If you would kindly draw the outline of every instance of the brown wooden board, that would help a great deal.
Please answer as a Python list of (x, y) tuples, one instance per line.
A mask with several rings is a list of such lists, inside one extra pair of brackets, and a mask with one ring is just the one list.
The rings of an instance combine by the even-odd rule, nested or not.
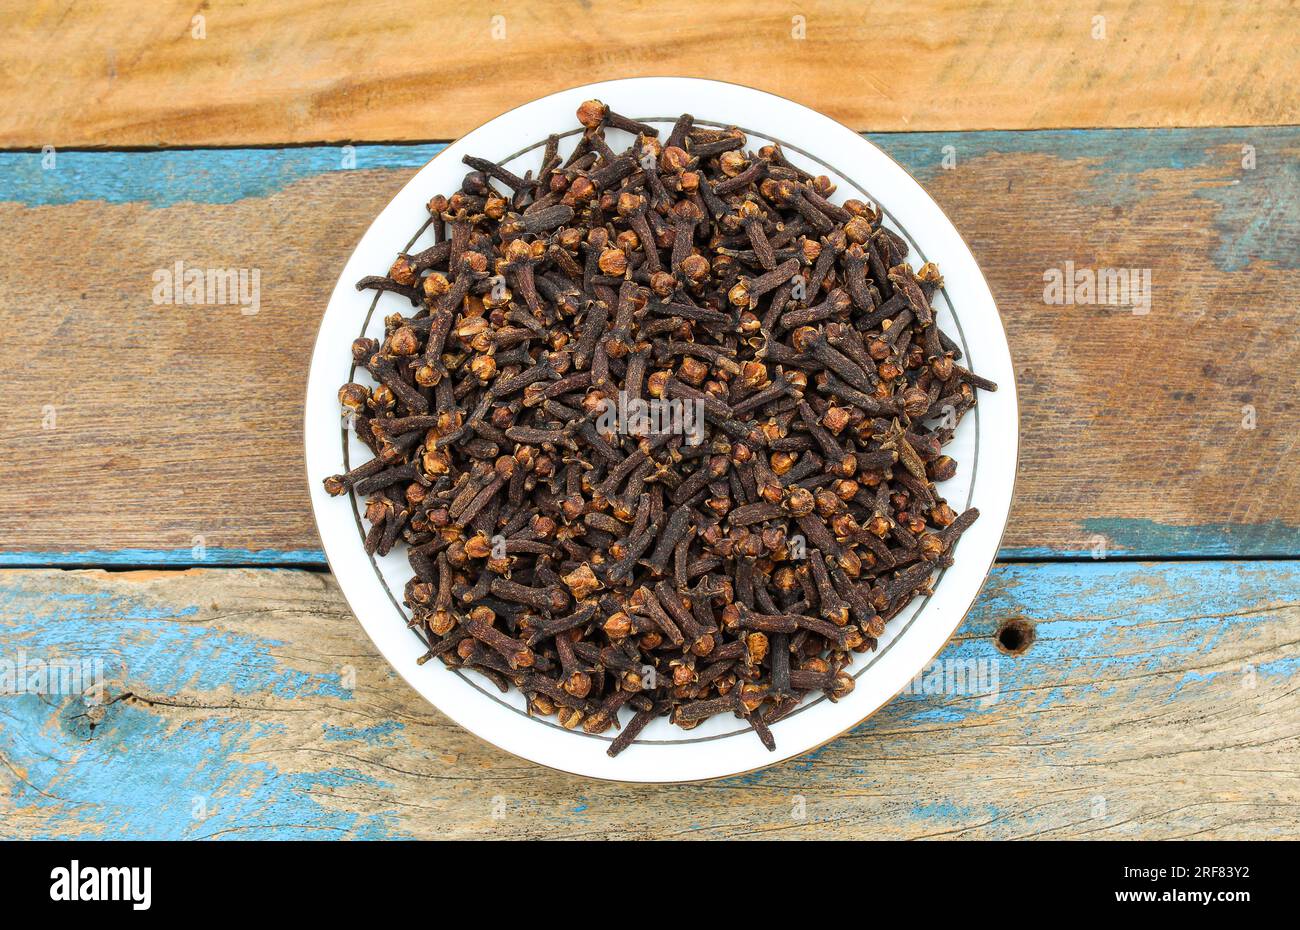
[[(83, 685), (103, 676), (97, 706), (68, 686), (53, 694), (13, 687), (0, 694), (0, 825), (5, 838), (640, 838), (1295, 838), (1300, 810), (1300, 694), (1294, 686), (1300, 628), (1297, 563), (1274, 562), (1102, 563), (999, 565), (956, 636), (918, 681), (867, 721), (816, 752), (752, 774), (694, 785), (637, 787), (566, 776), (508, 755), (467, 733), (423, 701), (375, 651), (326, 572), (242, 569), (153, 572), (0, 571), (0, 638), (35, 671), (81, 671)], [(1018, 658), (998, 649), (998, 629), (1011, 617), (1033, 625), (1036, 639)], [(422, 672), (450, 674), (433, 661)]]
[[(0, 550), (8, 564), (95, 563), (104, 550), (136, 552), (118, 560), (319, 561), (302, 464), (301, 417), (308, 358), (325, 302), (345, 259), (376, 212), (437, 147), (363, 146), (351, 153), (331, 148), (133, 153), (58, 153), (48, 169), (39, 153), (0, 155), (0, 220), (11, 244), (0, 256), (0, 380), (9, 410), (0, 425)], [(902, 134), (872, 137), (917, 175), (966, 236), (985, 271), (1006, 323), (1020, 383), (1022, 444), (1019, 482), (1004, 555), (1286, 555), (1300, 551), (1300, 462), (1294, 452), (1300, 424), (1294, 377), (1300, 353), (1293, 326), (1300, 236), (1300, 130), (1256, 128), (1160, 131)], [(242, 268), (260, 273), (260, 307), (155, 305), (153, 276), (179, 261), (191, 267)], [(1149, 270), (1152, 302), (1145, 316), (1116, 306), (1044, 303), (1045, 274), (1076, 268)]]
[(213, 0), (209, 3), (39, 0), (0, 12), (0, 146), (29, 147), (277, 144), (295, 142), (427, 140), (453, 138), (506, 110), (546, 93), (594, 81), (651, 74), (707, 77), (756, 86), (810, 105), (862, 131), (1287, 124), (1300, 121), (1294, 75), (1300, 71), (1295, 4), (1288, 1), (1049, 4), (1028, 0), (975, 4), (954, 0), (889, 3), (806, 2), (798, 4), (639, 2), (449, 4), (306, 2), (270, 6)]

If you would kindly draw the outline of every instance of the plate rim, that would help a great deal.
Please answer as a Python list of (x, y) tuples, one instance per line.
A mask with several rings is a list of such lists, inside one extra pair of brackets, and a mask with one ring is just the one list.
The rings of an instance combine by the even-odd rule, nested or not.
[[(948, 645), (978, 600), (996, 562), (1009, 522), (1019, 475), (1020, 443), (1019, 387), (1014, 357), (1002, 314), (983, 270), (957, 226), (920, 181), (887, 152), (862, 134), (813, 108), (782, 96), (735, 82), (701, 78), (660, 75), (606, 80), (573, 86), (526, 101), (497, 115), (447, 143), (444, 148), (419, 167), (379, 211), (367, 227), (346, 259), (319, 320), (308, 368), (303, 411), (304, 437), (304, 476), (307, 481), (314, 526), (331, 572), (350, 610), (388, 667), (407, 683), (426, 703), (480, 741), (517, 758), (569, 775), (626, 785), (692, 784), (745, 775), (800, 758), (817, 751), (859, 726), (897, 698), (914, 678), (930, 666)], [(661, 778), (654, 772), (607, 774), (591, 771), (581, 766), (567, 767), (531, 755), (493, 739), (434, 699), (411, 674), (421, 668), (408, 669), (384, 647), (358, 609), (335, 563), (322, 525), (320, 509), (322, 492), (312, 474), (313, 388), (319, 377), (316, 364), (324, 346), (326, 320), (341, 290), (353, 290), (348, 268), (372, 234), (382, 229), (380, 220), (434, 163), (481, 130), (523, 109), (561, 98), (583, 94), (583, 99), (616, 92), (621, 87), (634, 84), (651, 84), (665, 81), (694, 86), (705, 93), (712, 86), (724, 87), (760, 98), (767, 97), (805, 112), (807, 116), (829, 122), (849, 133), (859, 142), (887, 161), (911, 183), (922, 199), (935, 209), (969, 260), (970, 267), (979, 278), (990, 309), (998, 325), (998, 344), (1005, 353), (1010, 379), (999, 379), (999, 393), (1009, 396), (1010, 432), (998, 438), (1009, 443), (1010, 483), (1006, 490), (1005, 509), (989, 559), (967, 603), (930, 656), (892, 694), (885, 697), (861, 717), (815, 743), (788, 753), (775, 752), (771, 757), (746, 768), (725, 770), (689, 778)], [(860, 178), (845, 175), (845, 179), (859, 186)], [(918, 621), (928, 605), (924, 605), (915, 614)], [(762, 136), (763, 127), (755, 127), (751, 131)], [(323, 424), (314, 429), (333, 432)], [(955, 320), (956, 306), (949, 300)], [(349, 496), (324, 500), (350, 500)], [(800, 139), (796, 135), (786, 143)]]

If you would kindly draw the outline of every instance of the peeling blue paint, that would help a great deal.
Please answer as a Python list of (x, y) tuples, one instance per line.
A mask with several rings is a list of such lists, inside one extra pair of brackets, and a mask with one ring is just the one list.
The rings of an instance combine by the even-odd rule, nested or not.
[(792, 766), (799, 771), (810, 771), (814, 765), (829, 749), (832, 744), (828, 743), (800, 757), (792, 762)]
[[(4, 705), (8, 723), (0, 729), (0, 750), (21, 779), (13, 780), (10, 792), (14, 804), (49, 816), (50, 828), (36, 831), (31, 839), (153, 838), (174, 840), (208, 838), (273, 839), (379, 838), (397, 835), (397, 828), (384, 816), (360, 816), (317, 802), (314, 792), (321, 788), (350, 787), (378, 790), (391, 786), (355, 770), (340, 768), (290, 774), (245, 756), (261, 738), (282, 729), (276, 725), (214, 717), (181, 722), (170, 731), (162, 717), (123, 702), (110, 705), (104, 718), (87, 739), (79, 728), (46, 726), (52, 709), (36, 695), (8, 697)], [(63, 723), (81, 710), (71, 705), (56, 712)]]
[[(939, 663), (997, 663), (997, 690), (995, 695), (903, 693), (853, 732), (868, 737), (874, 728), (959, 723), (976, 716), (1041, 711), (1060, 703), (1119, 698), (1117, 684), (1100, 691), (1096, 683), (1118, 672), (1166, 672), (1198, 664), (1205, 668), (1190, 668), (1177, 679), (1162, 677), (1143, 682), (1146, 701), (1176, 701), (1185, 688), (1213, 683), (1221, 675), (1245, 676), (1246, 663), (1226, 663), (1217, 650), (1228, 641), (1240, 641), (1260, 629), (1259, 605), (1295, 602), (1300, 596), (1300, 562), (1202, 562), (1149, 564), (1090, 562), (998, 565), (972, 611), (938, 659)], [(1006, 656), (995, 647), (995, 636), (1003, 621), (1020, 617), (1035, 623), (1036, 641), (1022, 659)], [(1276, 648), (1294, 653), (1260, 661), (1252, 670), (1262, 685), (1287, 683), (1300, 671), (1300, 652), (1285, 643)]]
[[(1134, 701), (1151, 708), (1193, 697), (1203, 688), (1248, 688), (1247, 666), (1223, 659), (1223, 648), (1250, 640), (1257, 688), (1289, 687), (1300, 672), (1300, 650), (1277, 631), (1286, 613), (1261, 613), (1261, 606), (1294, 603), (1300, 590), (1300, 562), (1207, 562), (1146, 564), (1093, 562), (997, 565), (983, 594), (938, 661), (997, 663), (997, 695), (904, 693), (855, 730), (850, 738), (872, 742), (876, 733), (949, 725), (970, 720), (1021, 721), (1027, 741), (1042, 739), (1042, 711), (1057, 705)], [(349, 765), (299, 772), (282, 772), (258, 753), (260, 739), (283, 735), (288, 724), (215, 716), (184, 718), (178, 723), (133, 700), (116, 700), (94, 724), (80, 698), (55, 701), (36, 695), (0, 695), (0, 751), (13, 767), (0, 773), (11, 803), (48, 820), (41, 837), (381, 838), (400, 834), (396, 816), (360, 816), (338, 810), (324, 799), (333, 791), (373, 795), (392, 786)], [(5, 645), (35, 655), (75, 650), (121, 656), (131, 686), (140, 690), (273, 695), (285, 699), (348, 696), (335, 681), (287, 667), (281, 642), (226, 633), (196, 621), (196, 604), (163, 605), (148, 596), (27, 592), (13, 580), (0, 585), (0, 613), (6, 624)], [(914, 820), (955, 827), (1004, 817), (996, 804), (968, 809), (939, 799), (922, 799), (909, 810)], [(325, 740), (374, 747), (405, 746), (409, 736), (397, 720), (362, 726), (324, 725)], [(814, 771), (828, 746), (790, 764), (723, 780), (719, 785), (789, 791), (784, 773)], [(1036, 642), (1022, 659), (1005, 656), (995, 647), (995, 632), (1007, 617), (1023, 617), (1036, 624)], [(559, 824), (591, 816), (590, 798), (579, 794), (555, 819)], [(842, 772), (870, 791), (870, 771)], [(1066, 743), (1035, 750), (1069, 759)], [(1116, 683), (1116, 674), (1154, 673)], [(1057, 741), (1069, 736), (1057, 723), (1050, 733)]]
[(327, 741), (358, 741), (373, 746), (389, 746), (399, 744), (396, 735), (405, 729), (404, 724), (396, 721), (389, 721), (380, 724), (361, 728), (336, 726), (329, 724), (323, 725), (324, 736)]
[(1105, 539), (1107, 550), (1115, 554), (1150, 555), (1156, 557), (1248, 555), (1252, 557), (1289, 557), (1300, 554), (1300, 527), (1276, 519), (1260, 524), (1202, 524), (1178, 526), (1157, 523), (1148, 519), (1122, 518), (1087, 518), (1080, 522), (1083, 533), (1089, 536), (1098, 535)]
[(1262, 663), (1256, 668), (1256, 672), (1261, 675), (1284, 678), (1293, 678), (1300, 674), (1300, 654), (1297, 654)]
[(128, 548), (115, 550), (31, 551), (14, 551), (0, 552), (0, 568), (34, 568), (79, 566), (142, 567), (217, 567), (237, 565), (251, 565), (328, 566), (322, 549), (290, 550), (223, 548), (207, 548), (199, 558), (191, 548), (175, 549), (151, 549)]
[(269, 149), (205, 149), (149, 151), (81, 151), (55, 152), (54, 168), (43, 168), (43, 153), (0, 153), (0, 200), (32, 206), (48, 206), (96, 200), (112, 204), (142, 203), (158, 209), (185, 202), (223, 204), (275, 195), (297, 181), (328, 173), (377, 168), (419, 168), (447, 146), (438, 143), (421, 145), (363, 145), (354, 147), (355, 168), (345, 168), (343, 146), (318, 146)]
[(947, 801), (937, 801), (935, 802), (917, 802), (911, 806), (911, 817), (922, 820), (939, 820), (964, 823), (979, 822), (996, 818), (1001, 815), (998, 806), (991, 804), (972, 806), (957, 805)]
[(106, 675), (128, 677), (137, 687), (163, 694), (183, 689), (212, 690), (229, 686), (235, 694), (273, 694), (280, 697), (319, 696), (350, 699), (353, 693), (344, 687), (341, 676), (327, 676), (280, 666), (274, 655), (285, 643), (273, 639), (236, 635), (205, 624), (168, 622), (197, 616), (199, 605), (161, 606), (151, 598), (69, 593), (52, 598), (44, 591), (28, 591), (15, 579), (0, 579), (0, 607), (5, 619), (5, 651), (23, 650), (28, 656), (103, 658)]
[[(1190, 129), (1088, 129), (958, 132), (867, 133), (865, 138), (884, 149), (924, 182), (943, 170), (958, 170), (962, 164), (975, 159), (999, 155), (1035, 155), (1089, 163), (1099, 175), (1136, 175), (1155, 170), (1177, 170), (1205, 165), (1210, 158), (1209, 149), (1241, 139), (1240, 130), (1194, 128)], [(1270, 130), (1286, 144), (1295, 138), (1294, 132)], [(954, 169), (944, 169), (944, 161), (950, 151), (955, 161)]]

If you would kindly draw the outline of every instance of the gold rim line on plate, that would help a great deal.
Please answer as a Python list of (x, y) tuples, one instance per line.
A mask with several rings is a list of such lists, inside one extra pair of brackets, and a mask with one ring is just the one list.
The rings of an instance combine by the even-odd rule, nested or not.
[[(687, 77), (678, 75), (654, 75), (586, 83), (561, 89), (514, 106), (483, 122), (447, 143), (445, 148), (433, 156), (413, 174), (407, 184), (444, 155), (455, 142), (514, 112), (540, 100), (603, 84), (625, 82), (666, 79), (695, 81), (727, 85), (777, 98), (828, 120), (845, 129), (881, 154), (906, 175), (938, 210), (968, 253), (991, 299), (995, 315), (1002, 331), (1003, 343), (1006, 347), (1015, 390), (1013, 406), (1014, 434), (1016, 438), (1015, 459), (1013, 464), (1011, 493), (1007, 508), (1007, 515), (1003, 522), (993, 554), (983, 572), (983, 577), (970, 603), (945, 637), (943, 642), (928, 660), (921, 665), (921, 670), (933, 662), (946, 647), (967, 617), (982, 593), (1002, 545), (1009, 521), (1019, 475), (1020, 439), (1019, 390), (1014, 356), (998, 304), (982, 268), (966, 240), (956, 225), (935, 199), (912, 173), (884, 150), (855, 130), (809, 106), (781, 95), (735, 82), (704, 78)], [(644, 786), (664, 786), (697, 784), (742, 776), (796, 760), (821, 749), (863, 724), (896, 698), (908, 685), (909, 679), (901, 687), (858, 720), (819, 743), (784, 758), (735, 772), (699, 778), (673, 781), (642, 781), (576, 772), (529, 758), (495, 743), (488, 738), (452, 720), (461, 729), (483, 743), (518, 759), (565, 775), (621, 785)], [(314, 368), (315, 344), (313, 340), (311, 360), (309, 362), (307, 384), (304, 390), (303, 421), (304, 429), (303, 473), (306, 479), (310, 504), (314, 490), (306, 457), (307, 405)], [(382, 657), (416, 693), (424, 702), (446, 716), (445, 712), (426, 696), (379, 648), (372, 637), (371, 642)], [(311, 509), (313, 522), (331, 573), (337, 577), (316, 512), (316, 506), (312, 504)], [(344, 593), (345, 601), (369, 639), (370, 635), (352, 607), (351, 602)], [(535, 147), (539, 143), (534, 143), (512, 157)], [(958, 318), (954, 305), (953, 309), (954, 321)], [(318, 325), (317, 339), (321, 333)], [(421, 234), (417, 230), (415, 238)], [(341, 584), (339, 590), (343, 592)]]

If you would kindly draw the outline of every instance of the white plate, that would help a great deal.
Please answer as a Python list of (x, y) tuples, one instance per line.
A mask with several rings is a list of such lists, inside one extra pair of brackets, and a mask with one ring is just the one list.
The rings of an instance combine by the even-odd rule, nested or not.
[[(1018, 417), (1012, 361), (995, 302), (970, 250), (941, 210), (909, 174), (874, 145), (829, 118), (788, 100), (738, 85), (688, 78), (639, 78), (598, 83), (553, 94), (510, 111), (454, 142), (415, 175), (373, 222), (342, 271), (321, 325), (310, 370), (305, 421), (306, 460), (314, 513), (329, 563), (353, 611), (382, 654), (419, 693), (464, 728), (508, 752), (556, 769), (585, 776), (634, 782), (677, 782), (716, 778), (771, 765), (818, 747), (861, 722), (895, 695), (937, 655), (971, 606), (993, 562), (1008, 515), (1017, 463)], [(791, 161), (816, 174), (828, 174), (838, 185), (835, 201), (856, 197), (882, 206), (888, 226), (909, 241), (909, 262), (936, 261), (947, 283), (934, 302), (943, 329), (961, 345), (966, 366), (1000, 384), (996, 393), (980, 392), (976, 411), (964, 418), (947, 452), (959, 461), (958, 475), (941, 488), (956, 511), (977, 505), (982, 515), (956, 547), (956, 564), (942, 573), (932, 597), (916, 601), (890, 624), (875, 653), (857, 657), (850, 670), (857, 678), (856, 690), (837, 703), (813, 698), (771, 728), (778, 748), (771, 754), (739, 719), (717, 717), (688, 732), (657, 719), (616, 759), (605, 754), (614, 731), (600, 736), (564, 730), (552, 720), (526, 716), (521, 693), (500, 694), (491, 683), (472, 672), (452, 672), (437, 661), (416, 665), (426, 646), (408, 626), (400, 595), (411, 572), (402, 546), (386, 557), (371, 559), (364, 553), (360, 504), (352, 496), (328, 497), (321, 481), (369, 458), (369, 450), (341, 428), (337, 388), (366, 374), (353, 374), (349, 346), (361, 334), (382, 337), (384, 315), (413, 310), (403, 296), (356, 291), (354, 282), (368, 274), (385, 274), (398, 251), (413, 251), (433, 241), (429, 231), (411, 239), (427, 222), (426, 204), (431, 195), (456, 191), (466, 170), (461, 156), (472, 154), (501, 162), (518, 174), (540, 165), (542, 145), (549, 132), (575, 130), (578, 104), (599, 98), (618, 112), (660, 127), (662, 138), (679, 112), (692, 112), (698, 125), (736, 125), (748, 133), (750, 149), (778, 140)], [(563, 139), (562, 155), (576, 143), (576, 131)], [(612, 133), (614, 143), (631, 141)]]

